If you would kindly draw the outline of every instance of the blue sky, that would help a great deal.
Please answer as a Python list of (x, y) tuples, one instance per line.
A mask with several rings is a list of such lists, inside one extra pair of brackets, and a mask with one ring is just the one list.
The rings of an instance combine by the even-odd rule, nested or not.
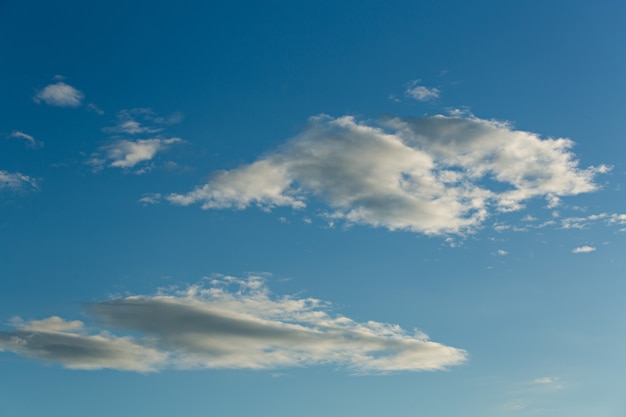
[(626, 345), (624, 254), (626, 227), (623, 124), (626, 62), (622, 46), (626, 8), (619, 2), (430, 2), (160, 2), (80, 2), (0, 1), (1, 100), (0, 145), (0, 414), (14, 417), (137, 415), (306, 416), (624, 416), (623, 352)]

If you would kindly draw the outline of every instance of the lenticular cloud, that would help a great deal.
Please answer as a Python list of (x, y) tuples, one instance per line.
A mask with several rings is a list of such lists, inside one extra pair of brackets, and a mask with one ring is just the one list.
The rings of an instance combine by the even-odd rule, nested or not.
[(91, 310), (105, 325), (117, 332), (131, 332), (135, 337), (116, 335), (109, 331), (88, 332), (82, 322), (64, 320), (58, 317), (28, 322), (14, 320), (14, 330), (0, 331), (0, 351), (7, 350), (36, 359), (60, 363), (67, 368), (86, 369), (108, 368), (145, 372), (167, 368), (188, 369), (206, 368), (253, 369), (268, 369), (329, 364), (364, 373), (382, 373), (400, 371), (438, 370), (465, 362), (466, 351), (430, 341), (424, 333), (417, 331), (409, 333), (395, 325), (371, 321), (360, 323), (342, 315), (331, 315), (328, 311), (328, 304), (314, 298), (271, 297), (262, 279), (254, 276), (243, 280), (230, 277), (212, 279), (210, 287), (193, 286), (186, 289), (149, 296), (134, 296), (114, 299), (92, 305)]
[(431, 234), (460, 233), (477, 228), (491, 213), (519, 210), (532, 198), (543, 197), (553, 204), (561, 197), (597, 190), (592, 178), (603, 169), (593, 167), (581, 169), (571, 149), (573, 142), (568, 139), (542, 139), (537, 134), (513, 129), (504, 123), (476, 118), (438, 115), (419, 118), (390, 118), (377, 125), (371, 125), (349, 116), (334, 118), (322, 115), (311, 118), (306, 129), (279, 149), (250, 164), (226, 171), (215, 172), (207, 183), (187, 193), (168, 195), (168, 201), (180, 205), (201, 204), (203, 209), (245, 208), (255, 205), (267, 210), (277, 206), (303, 208), (311, 198), (328, 205), (328, 216), (352, 223)]

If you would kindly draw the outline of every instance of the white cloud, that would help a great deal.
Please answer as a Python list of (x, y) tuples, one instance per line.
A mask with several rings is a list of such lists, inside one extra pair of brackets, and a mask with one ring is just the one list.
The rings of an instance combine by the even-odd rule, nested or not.
[(590, 246), (585, 246), (587, 245), (583, 246), (577, 247), (572, 250), (572, 253), (589, 253), (597, 250), (595, 249), (597, 248)]
[(421, 80), (417, 80), (410, 82), (408, 87), (405, 91), (405, 95), (414, 99), (418, 101), (427, 101), (438, 98), (440, 94), (440, 90), (436, 88), (430, 88), (419, 84)]
[(37, 141), (33, 136), (20, 131), (14, 131), (7, 137), (26, 141), (27, 145), (31, 147), (43, 147), (43, 142)]
[(230, 277), (214, 278), (209, 287), (192, 286), (184, 290), (166, 292), (151, 296), (134, 296), (114, 299), (92, 305), (91, 310), (102, 322), (114, 328), (140, 335), (135, 339), (118, 337), (110, 334), (86, 335), (81, 322), (67, 322), (57, 317), (15, 325), (17, 330), (0, 332), (0, 348), (39, 359), (54, 361), (71, 368), (91, 369), (108, 368), (142, 371), (167, 368), (189, 369), (202, 368), (263, 369), (332, 364), (360, 373), (383, 373), (397, 371), (439, 370), (465, 362), (467, 355), (465, 351), (430, 341), (422, 332), (407, 333), (396, 325), (371, 321), (359, 323), (345, 316), (329, 314), (329, 304), (314, 298), (271, 297), (262, 279), (256, 276), (243, 280)]
[(48, 85), (35, 95), (34, 99), (37, 103), (44, 102), (49, 105), (61, 107), (76, 107), (80, 106), (84, 96), (82, 92), (67, 84), (61, 81), (57, 82), (58, 83)]
[[(178, 138), (160, 139), (154, 138), (152, 139), (124, 140), (118, 140), (108, 145), (99, 148), (98, 152), (94, 153), (88, 163), (92, 165), (97, 169), (101, 169), (105, 166), (128, 169), (134, 167), (138, 164), (152, 160), (157, 153), (165, 151), (173, 144), (182, 142), (182, 139)], [(148, 167), (137, 172), (143, 173)]]
[(159, 193), (145, 193), (138, 201), (145, 205), (150, 205), (157, 204), (160, 202), (161, 198), (161, 194)]
[(8, 189), (14, 191), (38, 190), (38, 180), (34, 178), (25, 175), (18, 172), (9, 172), (4, 170), (0, 170), (0, 190), (4, 189)]
[(419, 118), (391, 118), (376, 126), (360, 122), (349, 116), (337, 118), (323, 115), (311, 118), (307, 128), (284, 146), (250, 164), (235, 169), (215, 173), (206, 184), (186, 194), (171, 194), (167, 197), (170, 202), (181, 205), (201, 203), (204, 209), (225, 208), (242, 209), (254, 204), (268, 210), (275, 206), (305, 207), (308, 199), (318, 198), (330, 206), (329, 218), (396, 230), (401, 229), (430, 234), (461, 233), (475, 229), (492, 213), (523, 209), (525, 201), (540, 196), (552, 201), (559, 197), (593, 191), (598, 188), (592, 179), (600, 170), (595, 168), (580, 169), (571, 148), (573, 144), (569, 139), (542, 139), (534, 133), (514, 130), (507, 124), (468, 116), (430, 116)]
[(509, 254), (508, 253), (507, 251), (502, 249), (498, 249), (496, 253), (501, 256), (505, 256)]

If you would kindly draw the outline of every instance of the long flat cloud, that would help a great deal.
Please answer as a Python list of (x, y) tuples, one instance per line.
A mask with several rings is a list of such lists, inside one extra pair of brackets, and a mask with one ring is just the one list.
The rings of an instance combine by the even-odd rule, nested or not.
[(477, 228), (492, 213), (523, 209), (525, 201), (538, 197), (546, 198), (550, 205), (558, 204), (559, 197), (594, 191), (599, 187), (593, 181), (596, 174), (605, 170), (604, 166), (581, 169), (571, 149), (573, 142), (566, 138), (543, 139), (537, 134), (512, 129), (508, 124), (474, 117), (444, 116), (440, 115), (417, 118), (390, 118), (376, 125), (360, 122), (350, 116), (335, 118), (322, 115), (311, 118), (307, 127), (298, 135), (280, 148), (250, 164), (226, 171), (215, 172), (207, 183), (187, 193), (172, 193), (166, 199), (177, 205), (201, 204), (204, 209), (246, 208), (253, 205), (268, 209), (277, 206), (287, 206), (297, 209), (305, 207), (311, 199), (324, 202), (328, 207), (328, 216), (353, 223), (432, 234), (461, 233)]
[[(185, 369), (196, 368), (270, 369), (321, 364), (333, 364), (355, 372), (374, 373), (409, 371), (438, 370), (464, 362), (467, 356), (466, 351), (431, 341), (422, 332), (407, 333), (398, 326), (372, 321), (360, 323), (346, 317), (329, 313), (327, 303), (312, 298), (272, 297), (261, 279), (254, 277), (243, 280), (225, 277), (214, 281), (210, 287), (193, 286), (183, 291), (156, 295), (119, 298), (91, 305), (91, 310), (105, 325), (115, 329), (142, 335), (133, 339), (103, 332), (93, 335), (85, 334), (82, 322), (67, 322), (57, 317), (19, 324), (15, 330), (0, 332), (0, 348), (38, 359), (57, 362), (69, 368), (95, 369), (106, 368), (141, 371), (169, 368)], [(229, 290), (233, 284), (237, 290)]]

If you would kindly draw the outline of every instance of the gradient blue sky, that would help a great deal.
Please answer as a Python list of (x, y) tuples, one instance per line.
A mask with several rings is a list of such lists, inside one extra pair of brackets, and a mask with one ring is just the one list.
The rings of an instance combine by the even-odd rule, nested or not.
[(435, 416), (625, 416), (623, 353), (626, 349), (624, 143), (626, 6), (619, 2), (538, 1), (422, 2), (395, 1), (145, 2), (13, 1), (0, 1), (0, 295), (0, 414), (13, 417), (144, 416)]

